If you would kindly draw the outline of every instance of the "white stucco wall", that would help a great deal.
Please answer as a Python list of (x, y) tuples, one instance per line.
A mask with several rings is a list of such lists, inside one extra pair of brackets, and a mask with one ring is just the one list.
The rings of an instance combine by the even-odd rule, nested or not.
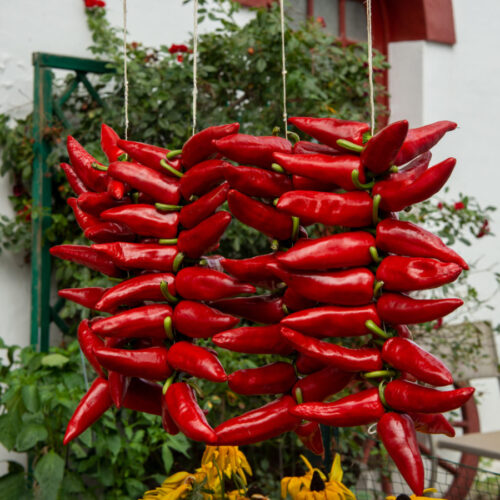
[[(457, 166), (449, 183), (450, 191), (448, 199), (458, 201), (460, 193), (469, 194), (479, 199), (482, 205), (499, 205), (500, 199), (498, 188), (500, 171), (495, 150), (498, 143), (498, 113), (500, 109), (500, 95), (497, 82), (500, 77), (500, 61), (498, 54), (500, 35), (498, 24), (500, 17), (500, 3), (496, 0), (482, 0), (476, 3), (465, 0), (453, 0), (457, 41), (454, 46), (420, 41), (395, 43), (390, 45), (389, 57), (392, 68), (390, 72), (391, 121), (408, 117), (412, 127), (445, 119), (456, 121), (460, 127), (446, 136), (433, 150), (433, 164), (451, 156), (458, 158)], [(472, 247), (461, 246), (457, 249), (470, 262), (479, 261), (478, 268), (500, 270), (500, 213), (495, 213), (491, 229), (497, 236), (474, 240)], [(500, 393), (497, 379), (473, 380), (474, 386), (484, 393), (480, 410), (481, 424), (483, 431), (500, 430)], [(481, 297), (487, 297), (495, 291), (496, 285), (491, 273), (472, 273), (470, 279), (480, 292)], [(500, 295), (496, 295), (491, 304), (494, 309), (482, 308), (474, 313), (474, 318), (500, 323)], [(497, 348), (500, 343), (497, 336)]]

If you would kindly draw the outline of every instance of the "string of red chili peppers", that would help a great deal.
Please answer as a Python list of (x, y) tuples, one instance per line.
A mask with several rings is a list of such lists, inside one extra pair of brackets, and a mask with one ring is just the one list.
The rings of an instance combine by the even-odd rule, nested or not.
[[(424, 473), (415, 432), (455, 434), (443, 413), (460, 407), (473, 395), (473, 387), (444, 391), (418, 383), (440, 387), (453, 383), (452, 375), (441, 361), (415, 344), (406, 325), (436, 320), (460, 307), (461, 299), (416, 300), (408, 292), (438, 287), (455, 280), (468, 264), (436, 236), (412, 223), (400, 221), (396, 213), (437, 193), (452, 173), (456, 161), (452, 157), (430, 168), (431, 148), (457, 124), (445, 121), (410, 130), (406, 121), (394, 122), (370, 138), (368, 124), (325, 118), (294, 117), (288, 122), (320, 142), (292, 142), (276, 136), (256, 137), (238, 133), (238, 123), (207, 128), (188, 139), (180, 152), (120, 139), (112, 129), (103, 124), (101, 144), (110, 166), (100, 165), (74, 138), (68, 137), (69, 164), (61, 165), (77, 197), (67, 200), (91, 246), (62, 245), (51, 248), (52, 255), (78, 263), (122, 281), (110, 288), (61, 289), (60, 296), (111, 316), (82, 321), (77, 332), (81, 348), (98, 375), (69, 422), (64, 444), (78, 436), (113, 405), (160, 415), (167, 433), (183, 432), (189, 438), (211, 444), (230, 445), (252, 444), (292, 430), (314, 453), (323, 454), (319, 425), (350, 426), (377, 423), (378, 434), (409, 486), (420, 496), (424, 486)], [(233, 392), (246, 395), (283, 395), (270, 403), (212, 427), (198, 404), (194, 378), (226, 383)], [(274, 252), (239, 261), (212, 254), (233, 216), (271, 238)], [(198, 338), (211, 339), (215, 346), (240, 353), (289, 355), (290, 360), (226, 374), (214, 350), (196, 344)], [(335, 227), (335, 234), (309, 239), (305, 227), (318, 223)], [(355, 381), (362, 390), (332, 402), (322, 402)], [(322, 340), (350, 338), (350, 347)], [(230, 212), (217, 210), (227, 200)], [(254, 326), (237, 326), (242, 319)], [(256, 295), (256, 286), (269, 292)]]

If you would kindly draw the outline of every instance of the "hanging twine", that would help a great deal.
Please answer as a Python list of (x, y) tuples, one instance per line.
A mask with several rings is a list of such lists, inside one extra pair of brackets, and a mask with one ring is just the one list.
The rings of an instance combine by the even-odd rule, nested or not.
[(128, 128), (129, 124), (128, 109), (128, 86), (127, 63), (127, 43), (126, 39), (127, 29), (127, 1), (123, 0), (123, 54), (124, 90), (124, 120), (125, 118), (124, 135), (126, 141), (128, 138)]
[(192, 105), (192, 135), (196, 134), (197, 116), (197, 96), (198, 94), (197, 77), (198, 45), (198, 0), (194, 0), (193, 40), (193, 82)]
[(371, 131), (371, 135), (374, 135), (375, 125), (375, 108), (374, 95), (373, 72), (373, 58), (372, 35), (372, 0), (366, 0), (367, 16), (367, 30), (368, 52), (368, 60), (369, 82), (370, 113)]
[(283, 98), (283, 117), (285, 134), (285, 138), (288, 138), (287, 121), (287, 106), (286, 83), (286, 73), (287, 75), (286, 66), (285, 41), (285, 33), (284, 10), (284, 4), (283, 0), (279, 0), (280, 11), (281, 33), (281, 40), (282, 62), (282, 76)]

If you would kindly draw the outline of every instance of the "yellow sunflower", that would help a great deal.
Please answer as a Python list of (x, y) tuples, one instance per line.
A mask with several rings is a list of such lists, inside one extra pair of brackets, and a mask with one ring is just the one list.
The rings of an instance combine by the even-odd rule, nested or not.
[[(410, 495), (412, 496), (405, 495), (391, 496), (386, 497), (386, 500), (403, 500), (403, 498), (406, 498), (412, 500), (429, 500), (430, 497), (424, 496), (418, 496), (414, 494)], [(424, 490), (424, 495), (428, 493), (435, 493), (438, 491), (434, 488), (428, 488)], [(435, 500), (445, 500), (447, 499), (443, 499), (432, 497)]]
[(321, 471), (317, 468), (313, 468), (309, 461), (301, 454), (301, 457), (308, 469), (307, 473), (303, 476), (297, 477), (286, 477), (281, 480), (281, 496), (285, 499), (288, 495), (294, 500), (356, 500), (354, 494), (341, 482), (343, 474), (340, 463), (340, 457), (337, 453), (334, 460), (328, 477)]

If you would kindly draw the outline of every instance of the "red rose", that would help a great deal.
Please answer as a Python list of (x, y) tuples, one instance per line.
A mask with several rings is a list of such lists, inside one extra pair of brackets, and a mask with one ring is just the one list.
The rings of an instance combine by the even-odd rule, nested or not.
[(180, 63), (182, 63), (184, 59), (184, 56), (181, 54), (180, 53), (177, 57), (177, 61)]
[(189, 50), (187, 46), (183, 44), (177, 46), (177, 51), (180, 52), (188, 52)]
[(461, 202), (456, 202), (454, 205), (454, 209), (456, 210), (460, 210), (465, 209), (465, 205), (464, 203), (460, 201)]
[(178, 47), (180, 47), (176, 44), (172, 44), (169, 49), (168, 49), (171, 54), (173, 54), (177, 52), (178, 52)]
[(316, 21), (324, 28), (326, 28), (326, 23), (323, 17), (320, 16), (316, 18)]
[(17, 184), (13, 186), (13, 194), (15, 197), (19, 197), (23, 194), (24, 190), (23, 186), (21, 184)]
[(437, 204), (437, 208), (440, 210), (442, 210), (444, 205), (442, 204), (444, 203), (440, 202)]

